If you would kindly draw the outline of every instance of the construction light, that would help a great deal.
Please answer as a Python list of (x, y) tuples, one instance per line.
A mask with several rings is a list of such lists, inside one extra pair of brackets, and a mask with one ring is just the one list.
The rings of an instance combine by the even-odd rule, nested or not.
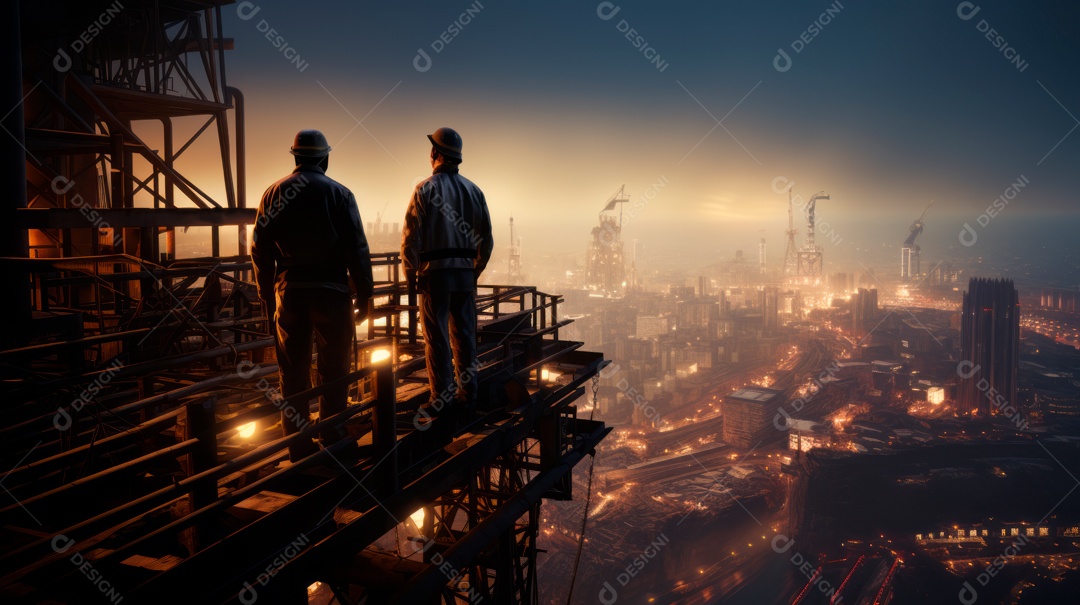
[(423, 508), (416, 511), (410, 515), (410, 518), (414, 524), (418, 528), (422, 528), (425, 518), (425, 513)]
[(391, 358), (391, 353), (389, 349), (382, 348), (372, 351), (370, 359), (372, 363), (379, 363), (387, 360)]
[(240, 426), (237, 430), (238, 431), (237, 435), (243, 439), (249, 439), (254, 436), (257, 427), (256, 422), (253, 421)]

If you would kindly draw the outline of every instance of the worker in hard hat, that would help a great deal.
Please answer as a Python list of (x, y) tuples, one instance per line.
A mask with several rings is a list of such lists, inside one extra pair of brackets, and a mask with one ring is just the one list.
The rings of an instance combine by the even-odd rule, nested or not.
[(459, 173), (462, 156), (462, 138), (454, 129), (444, 127), (427, 136), (431, 144), (430, 159), (434, 174), (416, 186), (408, 207), (402, 232), (402, 257), (407, 279), (417, 284), (430, 390), (429, 409), (436, 414), (455, 401), (461, 410), (472, 410), (477, 400), (476, 329), (477, 322), (475, 302), (477, 281), (487, 265), (494, 246), (489, 212), (483, 191)]
[[(318, 371), (324, 384), (344, 376), (350, 371), (350, 347), (355, 334), (354, 322), (363, 320), (374, 288), (369, 249), (355, 198), (349, 189), (326, 175), (331, 148), (319, 130), (303, 130), (296, 134), (291, 151), (296, 163), (292, 173), (270, 186), (262, 196), (254, 229), (251, 253), (258, 293), (267, 311), (270, 333), (274, 333), (282, 396), (286, 398), (311, 388), (311, 360), (313, 336), (318, 356)], [(281, 411), (284, 435), (291, 435), (311, 423), (309, 402), (295, 402)], [(338, 385), (324, 392), (319, 414), (322, 420), (344, 410), (347, 404), (348, 384)], [(304, 439), (290, 447), (290, 457), (294, 462), (318, 450), (313, 441)], [(338, 430), (324, 431), (321, 436), (324, 446), (345, 436), (343, 424)]]

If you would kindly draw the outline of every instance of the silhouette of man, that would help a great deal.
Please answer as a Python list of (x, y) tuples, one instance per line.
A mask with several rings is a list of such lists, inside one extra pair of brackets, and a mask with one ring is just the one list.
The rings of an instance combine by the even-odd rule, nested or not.
[[(311, 388), (311, 359), (313, 335), (318, 356), (318, 370), (324, 385), (349, 373), (349, 349), (355, 334), (354, 321), (363, 320), (373, 289), (370, 255), (355, 198), (349, 189), (325, 175), (331, 149), (320, 130), (303, 130), (296, 134), (291, 151), (297, 164), (292, 173), (269, 187), (262, 197), (254, 229), (251, 255), (259, 296), (267, 310), (275, 340), (282, 396), (287, 398)], [(310, 421), (310, 402), (296, 402), (282, 410), (282, 427), (286, 436), (303, 429)], [(348, 385), (343, 383), (324, 392), (319, 416), (323, 420), (347, 408)], [(294, 462), (318, 450), (317, 446), (309, 439), (290, 446), (290, 457)], [(344, 426), (321, 433), (324, 446), (345, 436)], [(354, 305), (350, 297), (349, 278), (352, 282), (359, 318), (354, 318)]]
[(462, 139), (454, 129), (440, 128), (427, 137), (433, 146), (430, 153), (433, 175), (416, 186), (408, 207), (402, 233), (402, 257), (407, 279), (417, 283), (430, 389), (429, 405), (436, 412), (455, 399), (465, 411), (474, 408), (477, 399), (476, 336), (476, 283), (489, 261), (493, 246), (490, 217), (483, 191), (459, 173), (462, 156)]

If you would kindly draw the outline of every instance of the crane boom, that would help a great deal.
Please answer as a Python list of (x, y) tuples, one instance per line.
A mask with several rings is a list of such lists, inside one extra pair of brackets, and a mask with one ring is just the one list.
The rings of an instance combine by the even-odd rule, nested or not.
[(933, 199), (928, 205), (924, 211), (920, 216), (917, 222), (921, 223), (928, 211), (932, 206), (934, 202)]
[(924, 226), (924, 222), (923, 220), (932, 205), (935, 202), (932, 200), (917, 220), (913, 222), (909, 229), (909, 234), (904, 243), (905, 246), (910, 248), (915, 247), (915, 239), (922, 233)]
[(807, 245), (813, 247), (815, 244), (814, 238), (815, 234), (815, 215), (816, 203), (818, 199), (827, 200), (831, 199), (830, 196), (822, 192), (820, 192), (810, 197), (807, 206), (808, 223), (807, 240)]

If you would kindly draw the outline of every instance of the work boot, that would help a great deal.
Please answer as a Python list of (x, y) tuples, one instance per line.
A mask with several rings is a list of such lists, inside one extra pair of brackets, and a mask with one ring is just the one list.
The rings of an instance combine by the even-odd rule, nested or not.
[(464, 395), (466, 396), (459, 396), (454, 398), (454, 407), (461, 416), (471, 416), (477, 411), (477, 400), (475, 396)]
[(460, 400), (456, 400), (453, 407), (453, 414), (455, 430), (460, 430), (472, 424), (478, 417), (475, 401)]
[(427, 403), (421, 405), (421, 407), (427, 414), (433, 418), (439, 417), (439, 416), (450, 412), (454, 406), (454, 399), (446, 396), (430, 397)]

